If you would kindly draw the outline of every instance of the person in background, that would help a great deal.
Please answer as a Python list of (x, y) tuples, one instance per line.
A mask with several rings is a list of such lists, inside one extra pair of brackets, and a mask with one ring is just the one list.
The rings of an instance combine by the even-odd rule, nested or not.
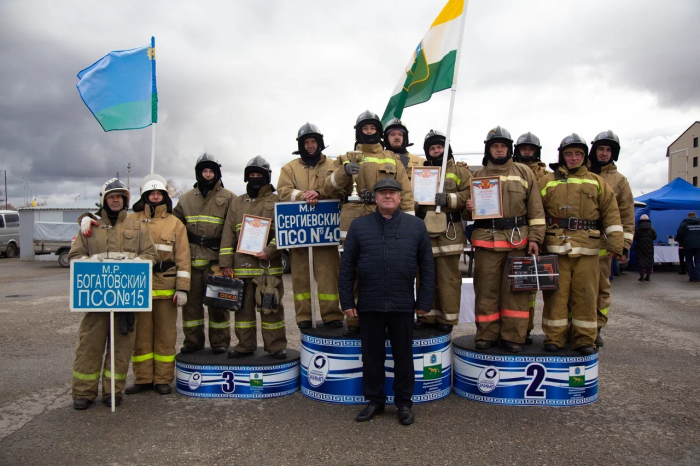
[(657, 237), (657, 234), (651, 223), (648, 215), (645, 214), (641, 216), (634, 234), (634, 241), (636, 245), (636, 249), (637, 265), (640, 276), (639, 281), (650, 281), (650, 275), (653, 271), (654, 255), (654, 241)]
[(690, 282), (700, 282), (700, 221), (695, 212), (689, 212), (688, 217), (681, 222), (676, 235), (678, 239), (679, 243), (683, 245), (686, 265), (688, 272)]

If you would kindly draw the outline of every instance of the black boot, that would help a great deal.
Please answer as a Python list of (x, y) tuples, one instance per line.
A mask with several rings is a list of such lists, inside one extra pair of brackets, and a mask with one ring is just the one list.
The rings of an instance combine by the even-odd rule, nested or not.
[(272, 354), (273, 357), (277, 359), (285, 359), (287, 358), (287, 354), (285, 349), (281, 349), (283, 350), (279, 350)]
[(577, 348), (581, 355), (590, 355), (594, 353), (595, 351), (594, 347), (592, 346), (584, 346)]
[(485, 350), (491, 348), (494, 343), (494, 342), (487, 340), (477, 340), (475, 343), (475, 349), (480, 350)]
[(519, 344), (514, 342), (502, 340), (507, 351), (511, 352), (512, 353), (520, 353), (522, 350), (522, 346)]
[(597, 335), (595, 342), (596, 347), (600, 347), (599, 348), (604, 346), (604, 342), (601, 335), (601, 328), (598, 328)]
[(193, 353), (200, 350), (202, 349), (194, 346), (186, 344), (184, 344), (181, 348), (180, 352), (183, 353)]
[(144, 391), (153, 390), (154, 386), (153, 383), (144, 383), (142, 384), (135, 384), (126, 388), (124, 391), (125, 394), (130, 395), (137, 394)]
[(162, 395), (171, 394), (172, 390), (171, 386), (168, 384), (156, 384), (155, 387), (156, 392)]
[(353, 326), (349, 326), (343, 331), (343, 336), (358, 336), (360, 335), (360, 331), (359, 327)]
[(342, 328), (343, 326), (343, 324), (342, 320), (334, 320), (326, 323), (324, 325), (331, 328)]
[(414, 416), (411, 408), (406, 406), (398, 407), (398, 422), (403, 425), (409, 425), (413, 424), (414, 420)]
[(249, 356), (251, 355), (255, 353), (253, 352), (240, 352), (235, 350), (231, 350), (228, 354), (228, 358), (236, 358)]
[(73, 400), (73, 405), (74, 409), (79, 410), (83, 410), (87, 409), (92, 405), (92, 401), (87, 399), (77, 399)]
[(644, 275), (642, 274), (640, 274), (640, 279), (639, 277), (638, 281), (644, 281)]
[(544, 350), (548, 352), (558, 352), (560, 349), (556, 344), (548, 343), (544, 345)]
[(297, 324), (299, 329), (307, 329), (312, 328), (312, 322), (310, 321), (301, 321)]
[(438, 329), (444, 332), (451, 333), (453, 329), (453, 325), (449, 324), (438, 324)]
[(414, 329), (418, 330), (427, 328), (429, 324), (423, 321), (418, 320), (414, 322)]
[(531, 330), (528, 330), (526, 335), (525, 344), (527, 345), (531, 345), (534, 343), (533, 339), (531, 335)]
[(648, 272), (645, 277), (644, 281), (648, 281), (646, 282), (650, 281), (650, 275)]
[[(102, 400), (105, 406), (110, 407), (112, 406), (111, 399), (111, 397), (112, 396), (108, 395)], [(115, 396), (115, 407), (121, 406), (120, 405), (122, 400), (122, 396)]]
[(222, 354), (228, 351), (228, 347), (218, 346), (212, 348), (212, 352), (215, 354)]

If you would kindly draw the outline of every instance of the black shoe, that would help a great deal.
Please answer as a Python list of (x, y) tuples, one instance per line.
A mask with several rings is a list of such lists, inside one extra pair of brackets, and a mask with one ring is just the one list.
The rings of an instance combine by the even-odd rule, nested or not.
[(416, 321), (415, 321), (413, 325), (414, 329), (418, 330), (427, 328), (428, 327), (428, 323), (423, 321), (418, 320)]
[(602, 337), (601, 334), (601, 328), (598, 328), (598, 331), (597, 336), (595, 340), (595, 343), (596, 347), (600, 347), (599, 348), (604, 346), (604, 342)]
[(231, 350), (228, 354), (228, 358), (236, 358), (249, 356), (251, 355), (255, 353), (253, 352), (240, 352), (235, 350)]
[(182, 346), (180, 350), (181, 353), (193, 353), (198, 351), (202, 349), (203, 348), (197, 348), (197, 347), (185, 344), (185, 345)]
[(414, 415), (411, 408), (403, 406), (398, 408), (398, 420), (400, 424), (405, 425), (409, 425), (413, 424), (414, 420)]
[(326, 323), (324, 325), (331, 328), (342, 328), (343, 326), (343, 321), (341, 320), (334, 320)]
[(218, 347), (213, 347), (212, 350), (213, 354), (222, 354), (228, 351), (228, 347), (216, 346)]
[(526, 336), (525, 342), (523, 342), (527, 345), (531, 345), (534, 343), (533, 339), (531, 335), (531, 331), (529, 330), (528, 329)]
[(85, 399), (74, 399), (73, 401), (73, 405), (74, 409), (79, 410), (83, 410), (87, 409), (91, 406), (92, 402), (91, 400)]
[(451, 333), (453, 329), (453, 325), (449, 324), (438, 324), (438, 328), (439, 330), (444, 332)]
[(156, 384), (155, 387), (156, 392), (161, 395), (166, 395), (171, 393), (172, 389), (170, 385), (168, 384)]
[(137, 394), (143, 391), (145, 391), (152, 390), (154, 387), (153, 383), (145, 383), (141, 384), (135, 384), (128, 387), (124, 390), (124, 394), (130, 395)]
[(305, 321), (300, 321), (297, 325), (299, 329), (307, 329), (312, 328), (312, 322), (309, 320)]
[(287, 358), (287, 354), (285, 349), (283, 349), (275, 352), (272, 356), (277, 359), (285, 359)]
[(485, 350), (490, 348), (493, 346), (494, 342), (487, 340), (477, 340), (475, 343), (475, 348), (478, 350)]
[(360, 335), (360, 331), (359, 327), (353, 326), (349, 326), (343, 331), (343, 336), (356, 336)]
[(384, 413), (385, 409), (384, 405), (377, 405), (370, 403), (356, 416), (356, 421), (361, 422), (369, 421), (375, 416), (380, 415)]
[(506, 350), (512, 353), (519, 353), (522, 351), (522, 347), (520, 344), (513, 342), (509, 341), (505, 341), (505, 346)]
[(592, 346), (583, 346), (576, 349), (582, 354), (580, 355), (590, 355), (594, 353), (595, 351), (594, 347)]
[(650, 274), (646, 274), (644, 281), (648, 281), (646, 282), (650, 281)]
[[(107, 396), (102, 400), (105, 406), (110, 407), (112, 406), (111, 401), (111, 396)], [(122, 396), (115, 396), (115, 407), (121, 406), (120, 405), (122, 400)]]
[(549, 343), (544, 345), (544, 350), (548, 352), (556, 352), (560, 351), (560, 348), (555, 344)]

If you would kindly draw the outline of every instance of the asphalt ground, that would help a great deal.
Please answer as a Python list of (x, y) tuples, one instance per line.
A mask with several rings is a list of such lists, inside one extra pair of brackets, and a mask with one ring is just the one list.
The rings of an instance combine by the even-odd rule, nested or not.
[[(28, 263), (13, 259), (0, 259), (0, 465), (23, 464), (387, 464), (700, 464), (700, 403), (698, 351), (700, 340), (700, 286), (673, 272), (655, 273), (650, 283), (639, 283), (635, 273), (614, 279), (609, 326), (604, 330), (605, 344), (600, 356), (599, 401), (589, 406), (564, 408), (494, 406), (470, 401), (453, 394), (443, 400), (415, 406), (416, 423), (408, 427), (398, 425), (394, 408), (370, 422), (358, 423), (353, 420), (361, 406), (338, 406), (310, 400), (299, 394), (268, 400), (218, 400), (189, 398), (175, 393), (163, 397), (152, 392), (127, 397), (114, 415), (101, 403), (85, 411), (74, 411), (70, 394), (71, 371), (81, 315), (68, 312), (68, 271), (53, 263)], [(289, 346), (299, 350), (299, 332), (294, 323), (290, 275), (285, 275), (285, 309)], [(459, 324), (453, 335), (474, 334), (474, 324)], [(539, 295), (536, 333), (540, 332), (542, 300)]]

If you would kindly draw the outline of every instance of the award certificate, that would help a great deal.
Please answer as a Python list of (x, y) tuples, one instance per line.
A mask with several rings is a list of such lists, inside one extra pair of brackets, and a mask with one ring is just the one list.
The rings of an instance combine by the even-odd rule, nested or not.
[(438, 190), (440, 175), (440, 167), (413, 167), (412, 178), (411, 178), (414, 201), (421, 205), (435, 205), (435, 196)]
[(237, 252), (245, 254), (255, 255), (262, 251), (267, 245), (268, 236), (271, 223), (271, 219), (249, 215), (245, 214), (243, 219), (238, 241)]
[(503, 214), (501, 189), (502, 184), (499, 177), (493, 177), (471, 178), (471, 194), (475, 209), (472, 213), (472, 219), (502, 218)]

